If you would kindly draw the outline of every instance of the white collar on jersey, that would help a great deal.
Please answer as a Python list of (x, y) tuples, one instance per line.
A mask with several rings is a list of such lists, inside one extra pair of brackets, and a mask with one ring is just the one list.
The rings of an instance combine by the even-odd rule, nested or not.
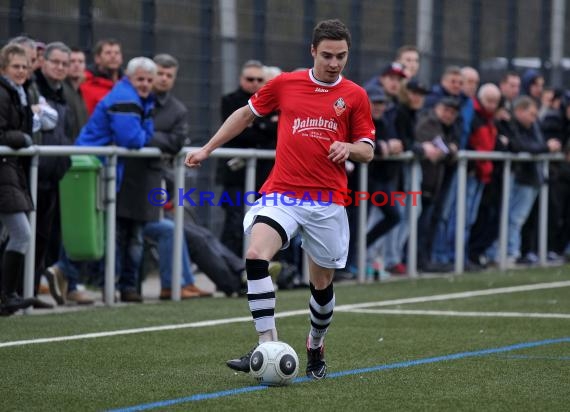
[(320, 86), (331, 87), (338, 85), (341, 81), (342, 79), (342, 75), (339, 75), (339, 77), (335, 82), (331, 83), (323, 82), (318, 80), (313, 74), (313, 69), (312, 67), (309, 71), (309, 76), (311, 80), (315, 83)]

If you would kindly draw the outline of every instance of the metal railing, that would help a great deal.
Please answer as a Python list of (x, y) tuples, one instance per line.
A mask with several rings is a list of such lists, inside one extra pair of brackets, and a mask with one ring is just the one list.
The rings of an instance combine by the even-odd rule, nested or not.
[[(104, 288), (104, 298), (107, 306), (114, 304), (115, 282), (116, 176), (117, 157), (168, 157), (155, 148), (144, 148), (136, 151), (113, 146), (97, 147), (63, 146), (34, 146), (25, 149), (13, 150), (5, 146), (0, 146), (0, 155), (28, 156), (32, 158), (30, 169), (30, 190), (33, 202), (37, 205), (37, 189), (39, 156), (84, 155), (106, 156), (106, 192), (105, 207), (107, 216), (106, 223), (106, 242)], [(519, 153), (459, 151), (457, 155), (457, 217), (455, 247), (455, 273), (459, 274), (463, 273), (464, 263), (464, 238), (467, 168), (468, 160), (495, 160), (504, 162), (499, 242), (499, 270), (506, 270), (506, 248), (511, 166), (513, 162), (542, 162), (543, 173), (547, 178), (549, 162), (566, 160), (562, 154), (531, 155), (527, 153)], [(184, 220), (184, 208), (179, 206), (184, 202), (179, 197), (180, 192), (185, 193), (185, 172), (184, 159), (187, 152), (199, 149), (194, 147), (184, 147), (174, 158), (175, 170), (174, 217), (175, 227), (173, 253), (172, 292), (172, 300), (179, 301), (181, 292), (181, 263)], [(269, 150), (220, 148), (211, 154), (212, 158), (226, 158), (239, 157), (247, 159), (246, 166), (245, 192), (255, 191), (255, 176), (257, 159), (273, 159), (276, 152)], [(358, 210), (357, 241), (358, 282), (364, 282), (366, 274), (366, 245), (367, 199), (362, 199)], [(546, 178), (540, 189), (539, 200), (539, 265), (545, 265), (547, 252), (548, 186)], [(26, 256), (24, 283), (24, 297), (33, 297), (34, 279), (36, 215), (35, 209), (29, 215), (31, 230), (30, 247)], [(408, 245), (408, 276), (417, 277), (417, 247), (418, 221), (417, 208), (410, 207), (408, 213), (410, 229)], [(420, 190), (420, 162), (410, 151), (397, 156), (391, 157), (388, 161), (405, 161), (411, 169), (411, 191), (416, 192)], [(360, 164), (360, 175), (358, 191), (368, 191), (368, 164)]]

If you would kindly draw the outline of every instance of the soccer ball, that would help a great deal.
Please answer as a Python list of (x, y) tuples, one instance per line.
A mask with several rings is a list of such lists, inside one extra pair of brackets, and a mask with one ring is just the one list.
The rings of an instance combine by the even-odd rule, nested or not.
[(259, 345), (254, 351), (250, 359), (250, 369), (253, 376), (260, 384), (271, 386), (281, 386), (288, 385), (297, 376), (299, 368), (299, 362), (298, 357), (294, 349), (284, 342), (277, 341), (275, 342), (265, 342)]

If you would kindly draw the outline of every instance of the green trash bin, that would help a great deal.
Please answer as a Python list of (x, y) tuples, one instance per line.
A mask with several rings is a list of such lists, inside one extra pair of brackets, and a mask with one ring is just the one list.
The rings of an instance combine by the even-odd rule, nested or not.
[(66, 253), (71, 260), (98, 260), (104, 255), (104, 215), (103, 194), (104, 186), (101, 178), (102, 164), (97, 157), (90, 155), (71, 155), (72, 166), (60, 182), (60, 202), (62, 239)]

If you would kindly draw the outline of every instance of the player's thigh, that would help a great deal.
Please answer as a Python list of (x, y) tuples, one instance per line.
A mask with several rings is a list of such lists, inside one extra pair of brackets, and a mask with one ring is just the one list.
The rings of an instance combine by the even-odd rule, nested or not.
[(324, 206), (313, 212), (303, 225), (303, 247), (310, 255), (314, 263), (321, 267), (330, 269), (341, 268), (345, 266), (348, 253), (349, 239), (349, 228), (347, 215), (344, 206), (333, 204), (328, 206)]

